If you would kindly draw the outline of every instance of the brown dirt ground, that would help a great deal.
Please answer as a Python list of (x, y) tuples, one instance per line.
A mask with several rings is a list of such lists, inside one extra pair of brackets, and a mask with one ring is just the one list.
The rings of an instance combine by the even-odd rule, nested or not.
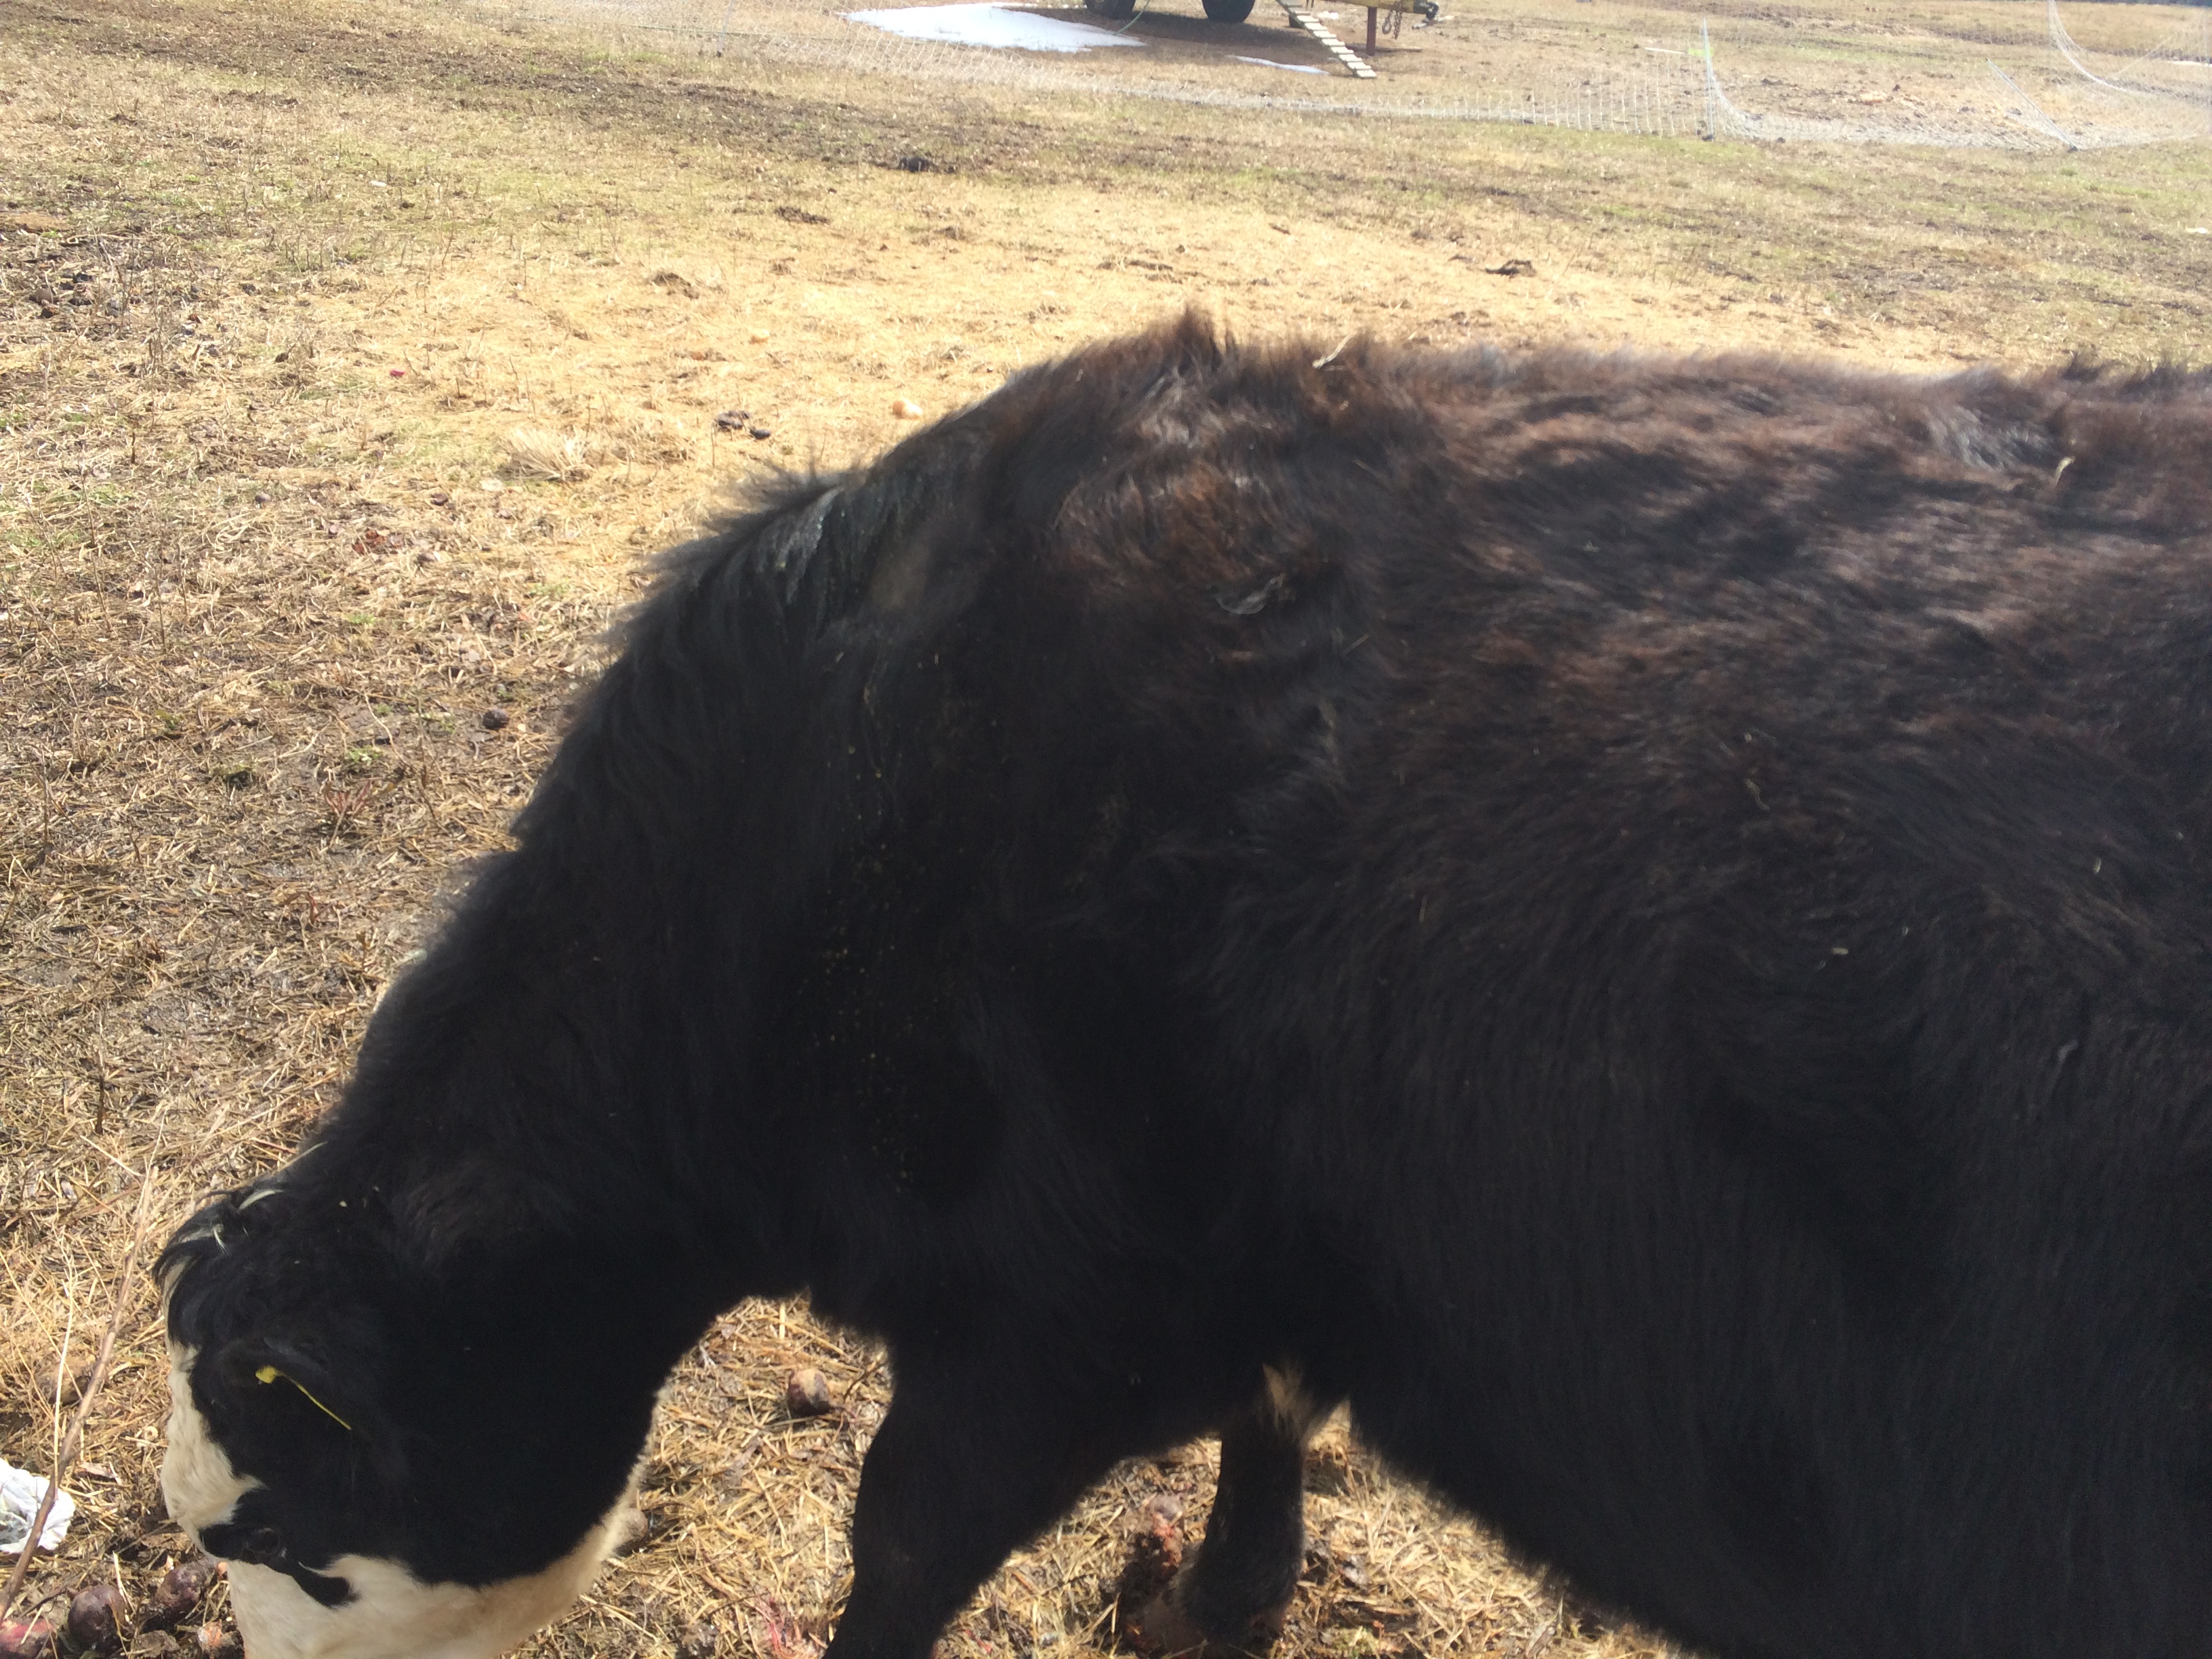
[[(901, 432), (895, 398), (941, 413), (1037, 356), (1194, 303), (1240, 331), (1407, 338), (1830, 352), (1903, 368), (2094, 350), (2129, 360), (2203, 354), (2204, 148), (2051, 155), (1751, 147), (1082, 95), (613, 51), (600, 36), (495, 27), (429, 0), (10, 0), (0, 64), (0, 1457), (46, 1469), (68, 1415), (53, 1397), (119, 1307), (117, 1372), (89, 1417), (70, 1541), (32, 1571), (33, 1601), (112, 1577), (140, 1604), (181, 1539), (162, 1519), (155, 1481), (163, 1405), (158, 1322), (143, 1279), (118, 1282), (142, 1182), (155, 1181), (155, 1240), (202, 1194), (276, 1162), (343, 1079), (366, 1012), (472, 858), (496, 847), (653, 550), (684, 536), (729, 479), (866, 455)], [(842, 1516), (887, 1385), (875, 1357), (787, 1306), (761, 1304), (726, 1320), (672, 1385), (643, 1493), (647, 1534), (535, 1653), (640, 1655), (713, 1650), (804, 1659), (842, 1591)], [(1310, 1516), (1318, 1549), (1287, 1640), (1292, 1652), (1634, 1655), (1656, 1649), (1511, 1565), (1494, 1541), (1377, 1469), (1337, 1424), (1315, 1458)], [(948, 1638), (949, 1659), (1096, 1650), (1109, 1640), (1108, 1589), (1143, 1503), (1168, 1492), (1202, 1528), (1208, 1450), (1129, 1466), (998, 1577)], [(829, 1374), (838, 1411), (803, 1423), (782, 1410), (783, 1374), (805, 1363)]]

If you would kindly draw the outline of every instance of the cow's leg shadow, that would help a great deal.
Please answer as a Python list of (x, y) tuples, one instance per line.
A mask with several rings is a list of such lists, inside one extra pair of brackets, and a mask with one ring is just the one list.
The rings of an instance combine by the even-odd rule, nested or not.
[(1210, 1519), (1199, 1552), (1164, 1592), (1133, 1614), (1127, 1630), (1134, 1644), (1150, 1653), (1219, 1656), (1265, 1651), (1279, 1634), (1304, 1562), (1303, 1470), (1305, 1444), (1332, 1405), (1306, 1395), (1292, 1379), (1270, 1372), (1267, 1388), (1223, 1425), (1220, 1468)]

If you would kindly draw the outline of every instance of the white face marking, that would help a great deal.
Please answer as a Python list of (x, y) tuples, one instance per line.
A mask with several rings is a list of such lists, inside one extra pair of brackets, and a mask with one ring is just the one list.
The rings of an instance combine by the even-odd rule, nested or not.
[(520, 1644), (567, 1608), (589, 1583), (616, 1540), (630, 1501), (628, 1493), (574, 1550), (539, 1573), (477, 1589), (451, 1583), (424, 1584), (397, 1562), (355, 1555), (343, 1556), (319, 1571), (346, 1580), (354, 1596), (337, 1608), (326, 1608), (309, 1597), (290, 1577), (264, 1567), (234, 1562), (228, 1568), (233, 1605), (249, 1659), (492, 1659)]
[(167, 1426), (167, 1449), (161, 1473), (161, 1483), (168, 1514), (197, 1539), (203, 1528), (229, 1520), (238, 1498), (260, 1483), (238, 1475), (221, 1445), (215, 1440), (191, 1398), (189, 1377), (197, 1351), (172, 1343), (169, 1379), (171, 1409)]
[[(635, 1491), (632, 1486), (574, 1550), (538, 1573), (477, 1588), (450, 1583), (424, 1583), (395, 1561), (348, 1554), (316, 1571), (347, 1581), (353, 1596), (339, 1607), (325, 1608), (283, 1573), (240, 1561), (227, 1565), (233, 1604), (248, 1659), (495, 1659), (553, 1620), (579, 1596), (625, 1533)], [(261, 1484), (237, 1474), (191, 1400), (189, 1379), (195, 1351), (171, 1345), (171, 1407), (161, 1485), (171, 1516), (197, 1540), (203, 1528), (228, 1520), (240, 1497)]]

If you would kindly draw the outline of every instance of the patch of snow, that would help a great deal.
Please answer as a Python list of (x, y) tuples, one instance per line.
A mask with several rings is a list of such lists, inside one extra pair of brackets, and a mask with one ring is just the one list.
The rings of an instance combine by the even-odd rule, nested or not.
[(1327, 70), (1321, 66), (1287, 64), (1255, 57), (1235, 55), (1237, 61), (1296, 72), (1315, 75), (1327, 75)]
[(1139, 46), (1143, 40), (1093, 26), (1040, 16), (994, 3), (959, 3), (860, 11), (845, 15), (848, 20), (911, 39), (957, 44), (1044, 52), (1078, 52), (1098, 46)]

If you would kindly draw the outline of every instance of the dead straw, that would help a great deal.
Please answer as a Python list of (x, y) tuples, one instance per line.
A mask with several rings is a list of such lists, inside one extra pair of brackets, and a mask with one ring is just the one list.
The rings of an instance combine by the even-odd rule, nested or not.
[(150, 1162), (143, 1176), (131, 1241), (118, 1277), (112, 1310), (99, 1345), (92, 1370), (82, 1387), (75, 1415), (57, 1455), (54, 1469), (0, 1599), (0, 1620), (5, 1620), (21, 1589), (64, 1478), (72, 1471), (81, 1446), (84, 1426), (105, 1380), (122, 1317), (129, 1301), (136, 1261), (144, 1237), (146, 1221), (155, 1183)]

